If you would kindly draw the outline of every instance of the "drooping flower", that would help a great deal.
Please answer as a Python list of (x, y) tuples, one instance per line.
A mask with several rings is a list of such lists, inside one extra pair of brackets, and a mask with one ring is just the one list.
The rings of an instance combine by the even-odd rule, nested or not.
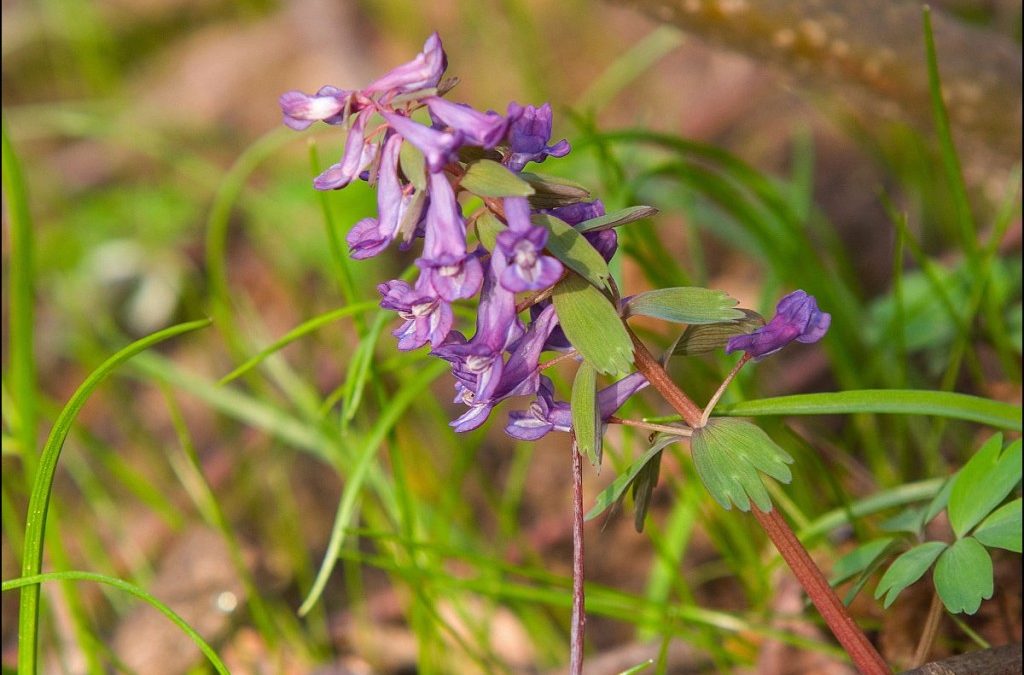
[(817, 342), (826, 334), (831, 322), (830, 314), (820, 311), (814, 297), (801, 290), (797, 290), (782, 298), (776, 308), (776, 314), (766, 325), (748, 334), (734, 336), (728, 340), (725, 351), (729, 353), (736, 351), (744, 351), (749, 355), (758, 359), (776, 352), (794, 340), (803, 343)]
[(447, 66), (447, 59), (439, 35), (435, 32), (428, 37), (424, 44), (423, 49), (413, 60), (394, 68), (362, 90), (364, 94), (387, 93), (408, 93), (437, 86)]
[[(552, 383), (548, 378), (542, 377), (536, 399), (526, 411), (510, 411), (506, 432), (517, 439), (532, 441), (537, 440), (553, 430), (567, 432), (572, 426), (571, 408), (568, 403), (554, 400)], [(605, 421), (613, 414), (634, 394), (647, 386), (648, 382), (642, 374), (638, 372), (629, 375), (601, 390), (597, 396), (597, 406), (601, 420)]]
[(340, 161), (321, 173), (314, 181), (314, 187), (319, 190), (339, 189), (348, 185), (375, 158), (377, 149), (376, 144), (367, 142), (364, 135), (366, 123), (372, 113), (372, 109), (366, 109), (355, 116), (348, 133), (343, 155)]
[(381, 307), (397, 311), (405, 323), (392, 333), (398, 340), (398, 349), (403, 351), (414, 350), (429, 342), (435, 346), (441, 345), (450, 333), (453, 320), (453, 315), (450, 305), (439, 298), (432, 288), (417, 286), (413, 287), (403, 280), (394, 280), (381, 284), (377, 287), (382, 296)]
[(449, 302), (462, 298), (472, 297), (480, 288), (483, 276), (480, 263), (476, 256), (467, 254), (466, 247), (466, 227), (452, 187), (443, 173), (432, 173), (429, 178), (431, 201), (426, 214), (423, 255), (416, 262), (426, 283), (430, 284), (441, 298)]
[(461, 133), (464, 139), (473, 145), (492, 150), (504, 138), (507, 126), (507, 120), (497, 113), (490, 111), (482, 113), (464, 104), (453, 103), (437, 96), (432, 96), (424, 99), (433, 117), (443, 125)]
[(323, 121), (329, 124), (341, 124), (347, 107), (353, 113), (353, 92), (339, 89), (330, 85), (322, 87), (315, 95), (308, 95), (298, 91), (287, 91), (279, 97), (279, 104), (282, 111), (284, 124), (295, 130), (307, 129), (314, 121)]
[(544, 227), (533, 224), (530, 219), (530, 207), (527, 198), (515, 197), (504, 199), (505, 217), (509, 227), (497, 235), (495, 255), (504, 255), (509, 262), (500, 279), (502, 286), (513, 292), (544, 289), (557, 282), (563, 271), (562, 263), (555, 258), (542, 254), (549, 233)]
[(457, 151), (463, 141), (462, 133), (458, 131), (450, 132), (442, 131), (428, 127), (412, 120), (405, 116), (387, 112), (381, 112), (391, 128), (422, 152), (426, 160), (428, 168), (431, 173), (437, 173), (457, 157)]
[(513, 102), (509, 105), (507, 118), (509, 122), (508, 136), (510, 154), (505, 161), (507, 167), (514, 171), (521, 171), (527, 162), (543, 162), (548, 156), (559, 157), (565, 156), (570, 150), (570, 144), (564, 139), (552, 146), (547, 146), (552, 130), (552, 113), (550, 104), (546, 103), (539, 108), (531, 105), (521, 106)]
[(363, 259), (375, 256), (388, 246), (398, 233), (399, 227), (406, 210), (413, 199), (410, 185), (408, 193), (404, 190), (398, 175), (398, 161), (402, 138), (393, 134), (385, 143), (378, 171), (377, 194), (378, 218), (367, 218), (358, 222), (347, 235), (346, 240), (350, 247), (350, 256), (355, 259)]

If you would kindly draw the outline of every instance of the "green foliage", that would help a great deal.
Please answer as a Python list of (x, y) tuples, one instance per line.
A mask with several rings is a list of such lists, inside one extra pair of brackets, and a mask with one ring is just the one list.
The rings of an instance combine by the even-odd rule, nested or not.
[(527, 197), (534, 194), (534, 188), (527, 182), (499, 163), (488, 159), (480, 159), (471, 164), (468, 168), (460, 183), (463, 188), (480, 197)]
[(918, 545), (905, 552), (896, 558), (882, 577), (875, 591), (875, 597), (880, 598), (885, 594), (884, 607), (888, 608), (903, 590), (921, 578), (942, 552), (949, 547), (945, 542), (933, 541)]
[(691, 356), (711, 353), (723, 348), (731, 337), (751, 332), (766, 324), (762, 316), (754, 311), (740, 308), (738, 311), (742, 313), (742, 317), (734, 320), (707, 324), (697, 324), (688, 326), (672, 346), (669, 353), (674, 356)]
[(596, 395), (597, 389), (596, 370), (585, 360), (578, 368), (573, 385), (570, 399), (573, 431), (578, 449), (587, 457), (593, 466), (600, 467), (602, 452), (602, 423), (597, 406)]
[(974, 614), (978, 609), (982, 600), (993, 597), (993, 567), (991, 558), (985, 547), (974, 538), (969, 536), (958, 540), (942, 552), (936, 563), (933, 577), (936, 590), (949, 612)]
[(651, 446), (646, 450), (644, 454), (618, 475), (612, 483), (597, 495), (594, 506), (585, 514), (585, 520), (591, 520), (619, 501), (645, 467), (652, 463), (669, 444), (682, 440), (682, 436), (664, 433), (657, 433)]
[(524, 171), (519, 174), (519, 178), (525, 181), (535, 190), (529, 199), (532, 209), (548, 209), (577, 203), (592, 198), (590, 190), (578, 182), (562, 177)]
[(658, 209), (650, 206), (640, 205), (617, 210), (598, 217), (581, 222), (575, 227), (580, 233), (595, 232), (611, 229), (626, 224), (651, 217), (658, 213)]
[(628, 372), (632, 362), (632, 343), (615, 308), (606, 296), (581, 276), (571, 273), (556, 285), (552, 298), (559, 317), (560, 324), (569, 340), (588, 363), (599, 373), (610, 375)]
[(601, 254), (574, 228), (558, 218), (547, 215), (540, 215), (533, 218), (534, 223), (545, 227), (550, 232), (546, 248), (567, 267), (581, 276), (594, 286), (603, 291), (610, 291), (609, 283), (611, 276), (608, 266)]
[(626, 317), (635, 315), (648, 316), (672, 322), (687, 324), (713, 324), (738, 321), (744, 318), (744, 312), (734, 308), (738, 302), (723, 291), (693, 287), (678, 287), (652, 290), (635, 295), (625, 301), (623, 309)]
[(734, 504), (742, 511), (749, 511), (752, 502), (760, 511), (771, 511), (772, 504), (758, 471), (784, 483), (790, 482), (792, 475), (787, 465), (793, 462), (793, 458), (758, 427), (743, 420), (723, 418), (710, 420), (706, 426), (694, 430), (691, 439), (693, 459), (700, 478), (715, 500), (727, 510)]
[(1021, 480), (1021, 440), (1014, 441), (1004, 451), (1001, 434), (996, 434), (989, 439), (960, 471), (954, 481), (947, 508), (951, 524), (957, 537), (962, 537), (993, 510)]
[(1017, 498), (994, 511), (980, 523), (973, 533), (974, 538), (986, 546), (996, 548), (1001, 548), (1018, 553), (1022, 553), (1022, 498)]

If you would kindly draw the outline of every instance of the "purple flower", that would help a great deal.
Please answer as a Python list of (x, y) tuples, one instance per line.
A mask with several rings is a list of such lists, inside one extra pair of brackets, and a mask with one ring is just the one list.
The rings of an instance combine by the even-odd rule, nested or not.
[(547, 156), (562, 157), (570, 151), (570, 144), (564, 139), (552, 146), (547, 146), (552, 130), (552, 113), (550, 105), (546, 103), (538, 108), (530, 105), (520, 106), (514, 102), (509, 104), (508, 113), (509, 126), (508, 135), (510, 154), (505, 161), (508, 168), (514, 171), (521, 171), (527, 162), (543, 162)]
[(363, 259), (375, 256), (388, 246), (397, 234), (404, 214), (413, 198), (412, 193), (406, 194), (398, 178), (398, 161), (402, 138), (393, 134), (385, 143), (378, 172), (378, 218), (367, 218), (358, 222), (347, 235), (346, 240), (350, 247), (350, 255), (355, 259)]
[(447, 65), (447, 59), (438, 34), (433, 32), (426, 40), (422, 51), (411, 61), (394, 68), (364, 89), (363, 93), (368, 95), (381, 92), (390, 93), (406, 93), (437, 86)]
[(302, 130), (307, 128), (315, 121), (323, 121), (329, 124), (340, 124), (344, 119), (343, 113), (347, 106), (351, 108), (353, 92), (342, 90), (332, 86), (324, 86), (314, 95), (307, 95), (299, 91), (290, 91), (283, 94), (279, 97), (279, 104), (283, 114), (285, 125), (295, 130)]
[[(563, 402), (556, 402), (553, 397), (553, 386), (548, 378), (542, 377), (536, 399), (526, 411), (510, 411), (506, 431), (509, 435), (521, 440), (535, 441), (553, 430), (566, 432), (570, 430), (572, 423), (570, 404)], [(638, 372), (629, 375), (601, 390), (597, 396), (597, 405), (601, 419), (605, 420), (612, 415), (634, 394), (647, 386), (648, 382), (642, 374)]]
[(394, 280), (377, 286), (382, 296), (381, 307), (397, 311), (405, 323), (392, 334), (399, 339), (398, 348), (404, 351), (416, 349), (429, 342), (435, 346), (441, 345), (448, 336), (453, 322), (453, 315), (449, 304), (440, 299), (431, 288), (425, 288), (418, 285), (414, 288), (403, 280)]
[(466, 229), (453, 189), (443, 173), (434, 173), (429, 175), (429, 186), (431, 201), (427, 211), (425, 223), (425, 239), (422, 257), (415, 262), (422, 270), (421, 278), (431, 285), (440, 297), (449, 302), (462, 298), (472, 297), (479, 290), (483, 276), (479, 260), (466, 252)]
[(425, 157), (430, 173), (437, 173), (456, 157), (457, 150), (462, 144), (462, 134), (458, 131), (451, 133), (437, 130), (423, 125), (404, 116), (382, 111), (382, 115), (393, 129), (422, 152)]
[(507, 120), (500, 115), (492, 111), (484, 113), (475, 110), (467, 105), (450, 102), (440, 97), (433, 96), (423, 99), (435, 120), (452, 129), (459, 132), (474, 145), (488, 149), (492, 149), (504, 138), (507, 126)]
[(820, 311), (814, 297), (801, 290), (797, 290), (781, 299), (777, 306), (775, 315), (768, 324), (748, 334), (735, 336), (728, 340), (725, 351), (729, 353), (740, 350), (758, 359), (776, 352), (794, 340), (805, 343), (812, 343), (821, 339), (830, 327), (831, 315)]
[(557, 282), (563, 271), (563, 266), (557, 259), (542, 254), (549, 233), (544, 227), (535, 225), (530, 220), (530, 208), (527, 198), (516, 197), (504, 199), (505, 217), (509, 227), (498, 235), (496, 255), (504, 255), (509, 262), (500, 279), (501, 284), (510, 291), (517, 292), (547, 288)]
[(319, 190), (340, 189), (349, 184), (373, 159), (376, 155), (377, 148), (376, 144), (365, 142), (364, 133), (366, 124), (373, 110), (367, 109), (359, 113), (350, 127), (343, 155), (340, 161), (327, 169), (314, 180), (314, 187)]

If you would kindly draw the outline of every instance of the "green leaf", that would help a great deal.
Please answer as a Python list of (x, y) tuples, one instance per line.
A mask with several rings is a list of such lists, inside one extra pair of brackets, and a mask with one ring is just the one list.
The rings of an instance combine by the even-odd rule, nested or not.
[(610, 375), (625, 373), (630, 369), (633, 359), (631, 340), (615, 308), (607, 297), (585, 279), (574, 273), (570, 273), (554, 287), (552, 298), (561, 326), (570, 342), (590, 365), (600, 373)]
[(833, 567), (830, 584), (835, 586), (849, 579), (858, 574), (868, 567), (881, 556), (885, 554), (890, 546), (896, 539), (892, 537), (885, 537), (880, 539), (873, 540), (854, 549), (837, 560)]
[(956, 542), (942, 553), (936, 564), (933, 577), (936, 590), (948, 610), (952, 613), (961, 613), (974, 614), (978, 609), (982, 599), (991, 598), (993, 593), (993, 566), (991, 558), (986, 549), (974, 537), (966, 537)]
[(549, 209), (572, 204), (590, 199), (591, 193), (585, 186), (565, 178), (528, 172), (523, 172), (518, 175), (535, 190), (529, 199), (532, 209)]
[(910, 414), (925, 415), (972, 421), (998, 428), (1022, 431), (1022, 407), (997, 401), (959, 393), (925, 390), (864, 389), (835, 392), (791, 395), (716, 406), (716, 413), (731, 416), (790, 415), (843, 414), (860, 413)]
[(598, 467), (601, 461), (601, 421), (598, 412), (596, 397), (596, 370), (585, 360), (579, 367), (575, 377), (571, 395), (571, 411), (574, 434), (579, 451), (586, 455), (593, 466)]
[(602, 290), (607, 290), (610, 273), (606, 262), (599, 252), (574, 228), (556, 217), (541, 214), (533, 217), (532, 222), (548, 229), (549, 235), (546, 248), (568, 268), (578, 273), (593, 285)]
[(919, 534), (923, 525), (923, 517), (926, 511), (925, 507), (907, 508), (882, 522), (879, 527), (882, 531), (898, 533), (901, 532), (912, 534)]
[(637, 675), (645, 670), (654, 663), (653, 659), (648, 659), (648, 660), (640, 664), (631, 667), (625, 670), (621, 671), (618, 675)]
[(1021, 443), (1019, 439), (1002, 451), (1002, 434), (995, 434), (985, 443), (956, 475), (947, 508), (951, 525), (958, 538), (962, 537), (999, 505), (1021, 479)]
[(1006, 549), (1018, 553), (1022, 553), (1022, 498), (1017, 498), (994, 511), (978, 525), (972, 534), (976, 539), (986, 546)]
[(650, 503), (650, 499), (658, 482), (662, 454), (658, 453), (646, 465), (641, 468), (632, 484), (632, 492), (635, 510), (634, 521), (635, 530), (639, 533), (643, 531), (646, 516)]
[(731, 321), (708, 324), (697, 324), (688, 326), (675, 343), (670, 351), (671, 355), (694, 355), (710, 353), (724, 347), (729, 339), (736, 335), (749, 333), (765, 325), (765, 319), (759, 314), (750, 309), (737, 309), (744, 317)]
[(947, 507), (950, 495), (954, 482), (952, 475), (944, 481), (941, 488), (932, 499), (924, 513), (921, 525), (923, 527), (929, 523), (943, 510)]
[(499, 233), (506, 229), (504, 224), (489, 210), (481, 214), (475, 221), (475, 225), (478, 238), (485, 248), (490, 251), (494, 251), (496, 247), (496, 239)]
[(424, 191), (427, 185), (425, 165), (425, 159), (421, 151), (411, 143), (407, 142), (403, 142), (400, 148), (399, 161), (401, 171), (417, 191)]
[(723, 291), (694, 287), (677, 287), (653, 290), (633, 296), (625, 302), (624, 316), (643, 315), (684, 324), (712, 324), (743, 319), (745, 315), (742, 311), (733, 308), (739, 303)]
[(638, 205), (619, 210), (591, 219), (582, 222), (575, 226), (576, 230), (582, 233), (603, 231), (646, 218), (657, 214), (659, 210), (653, 206)]
[(479, 197), (527, 197), (534, 193), (533, 187), (514, 173), (499, 163), (488, 159), (482, 159), (470, 164), (459, 185)]
[(894, 560), (876, 587), (874, 598), (880, 598), (884, 593), (885, 597), (884, 604), (885, 609), (889, 607), (903, 590), (921, 578), (939, 555), (949, 546), (945, 542), (932, 541), (913, 547)]
[(657, 455), (672, 443), (681, 440), (681, 436), (663, 433), (658, 433), (655, 437), (653, 444), (641, 457), (632, 464), (598, 495), (592, 508), (585, 516), (585, 520), (590, 520), (604, 512), (607, 508), (621, 499), (623, 495), (643, 468)]
[(720, 418), (710, 420), (707, 426), (694, 430), (691, 441), (693, 459), (701, 480), (717, 502), (729, 510), (733, 502), (741, 511), (749, 511), (751, 501), (763, 512), (771, 511), (772, 504), (758, 472), (762, 472), (783, 483), (791, 482), (791, 473), (787, 465), (793, 462), (793, 458), (780, 447), (760, 428), (744, 420)]

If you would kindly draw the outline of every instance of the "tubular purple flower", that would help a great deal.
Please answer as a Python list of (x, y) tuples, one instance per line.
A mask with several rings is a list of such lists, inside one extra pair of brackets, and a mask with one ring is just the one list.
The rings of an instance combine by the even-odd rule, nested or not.
[(492, 149), (503, 140), (507, 127), (507, 120), (497, 113), (492, 111), (482, 113), (465, 104), (453, 103), (435, 95), (424, 99), (434, 119), (443, 125), (459, 132), (474, 145), (488, 149)]
[(472, 297), (479, 290), (483, 275), (479, 260), (474, 255), (466, 255), (465, 226), (453, 189), (443, 173), (436, 173), (429, 176), (429, 188), (431, 199), (426, 216), (423, 255), (415, 262), (422, 269), (422, 275), (442, 299), (450, 302), (460, 298)]
[(372, 113), (372, 109), (366, 109), (357, 114), (350, 128), (341, 160), (327, 169), (314, 180), (314, 188), (320, 190), (341, 189), (350, 183), (372, 161), (376, 154), (377, 148), (376, 144), (366, 142), (364, 134), (367, 121)]
[[(556, 402), (553, 397), (553, 386), (548, 378), (542, 377), (536, 400), (524, 411), (510, 411), (506, 431), (509, 435), (522, 440), (536, 440), (553, 430), (568, 432), (572, 424), (570, 404), (563, 402)], [(605, 421), (613, 414), (633, 395), (647, 386), (648, 382), (643, 374), (635, 372), (601, 390), (597, 396), (597, 406), (601, 420)]]
[(826, 333), (830, 325), (831, 318), (830, 314), (821, 312), (814, 297), (801, 290), (797, 290), (784, 297), (777, 305), (776, 313), (769, 323), (751, 333), (732, 337), (728, 340), (725, 351), (729, 353), (741, 350), (758, 359), (776, 352), (794, 340), (803, 343), (812, 343), (821, 339)]
[(426, 160), (428, 168), (431, 173), (440, 172), (446, 165), (457, 157), (457, 151), (463, 141), (461, 132), (456, 131), (452, 133), (437, 130), (423, 125), (404, 116), (382, 111), (382, 115), (394, 131), (398, 133), (422, 152)]
[(500, 277), (501, 284), (510, 291), (517, 292), (547, 288), (557, 282), (563, 271), (563, 266), (557, 259), (542, 254), (549, 233), (544, 227), (535, 225), (530, 220), (530, 208), (527, 198), (516, 197), (504, 199), (504, 209), (508, 228), (497, 235), (495, 255), (505, 256), (510, 263)]
[(308, 95), (298, 91), (292, 91), (286, 92), (279, 97), (279, 105), (283, 114), (283, 121), (286, 126), (295, 130), (302, 130), (308, 128), (314, 121), (323, 121), (329, 124), (341, 124), (344, 120), (344, 113), (348, 105), (351, 112), (353, 92), (339, 89), (330, 85), (322, 87), (315, 95)]
[(392, 333), (399, 340), (397, 349), (405, 351), (416, 349), (429, 342), (434, 346), (440, 346), (449, 335), (453, 321), (453, 315), (449, 304), (441, 300), (431, 288), (411, 287), (406, 281), (394, 280), (381, 284), (377, 288), (382, 296), (381, 307), (397, 311), (405, 323)]
[(505, 162), (509, 169), (520, 172), (529, 161), (542, 162), (549, 156), (558, 157), (565, 156), (571, 149), (569, 143), (564, 139), (552, 146), (548, 146), (552, 129), (552, 113), (550, 104), (546, 103), (538, 108), (532, 105), (520, 106), (514, 102), (509, 104), (507, 117), (509, 122), (508, 137), (510, 153)]
[(407, 93), (437, 86), (447, 66), (447, 59), (439, 35), (435, 32), (428, 37), (421, 52), (412, 60), (394, 68), (364, 89), (363, 93), (368, 95), (376, 93)]
[(390, 244), (397, 234), (402, 217), (413, 196), (404, 194), (398, 175), (398, 161), (402, 138), (393, 134), (385, 143), (378, 172), (378, 219), (369, 218), (359, 221), (347, 235), (346, 240), (350, 247), (350, 256), (355, 259), (363, 259), (375, 256)]

